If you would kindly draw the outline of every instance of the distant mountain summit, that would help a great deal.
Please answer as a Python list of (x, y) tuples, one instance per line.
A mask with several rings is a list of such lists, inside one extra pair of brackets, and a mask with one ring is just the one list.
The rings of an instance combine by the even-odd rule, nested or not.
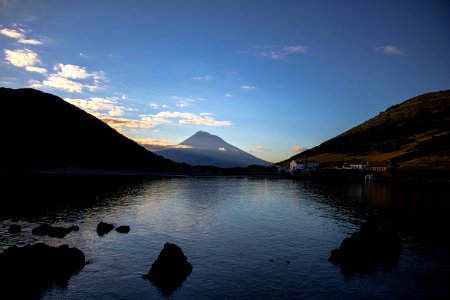
[(254, 165), (269, 166), (271, 163), (258, 158), (226, 142), (221, 138), (203, 131), (199, 131), (179, 144), (184, 147), (155, 151), (155, 153), (176, 162), (184, 162), (190, 165), (212, 166), (224, 168), (237, 167), (246, 167), (250, 165)]

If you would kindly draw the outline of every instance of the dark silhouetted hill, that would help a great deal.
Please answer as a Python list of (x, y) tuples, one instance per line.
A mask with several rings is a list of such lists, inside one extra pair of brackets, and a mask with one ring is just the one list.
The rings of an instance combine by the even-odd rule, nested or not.
[(424, 94), (410, 99), (389, 108), (375, 117), (311, 149), (290, 158), (280, 164), (307, 156), (324, 164), (331, 164), (355, 159), (370, 162), (381, 162), (389, 160), (394, 164), (400, 167), (429, 168), (441, 168), (450, 169), (450, 90)]
[(2, 129), (1, 144), (0, 169), (7, 170), (13, 170), (20, 169), (24, 170), (37, 169), (68, 168), (73, 167), (77, 168), (119, 170), (162, 171), (171, 170), (180, 167), (171, 161), (150, 152), (131, 140), (125, 137), (95, 117), (68, 103), (59, 97), (32, 89), (16, 89), (0, 88), (1, 110), (0, 125)]
[(226, 142), (219, 137), (203, 131), (200, 131), (179, 144), (183, 148), (177, 148), (167, 149), (154, 152), (176, 162), (184, 162), (192, 166), (213, 166), (222, 168), (245, 167), (252, 165), (269, 166), (271, 163), (258, 158)]

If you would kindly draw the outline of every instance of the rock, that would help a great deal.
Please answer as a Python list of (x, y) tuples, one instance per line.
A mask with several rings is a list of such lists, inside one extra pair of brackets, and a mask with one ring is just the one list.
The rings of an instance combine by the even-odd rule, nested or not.
[(100, 222), (97, 227), (97, 233), (101, 236), (108, 233), (113, 229), (114, 229), (114, 225), (102, 222)]
[(21, 225), (15, 224), (14, 224), (10, 226), (8, 230), (8, 232), (12, 234), (16, 234), (21, 232)]
[(349, 237), (345, 238), (338, 249), (332, 250), (329, 259), (333, 264), (340, 265), (341, 269), (344, 273), (364, 273), (376, 271), (379, 266), (395, 265), (398, 261), (400, 253), (400, 239), (398, 235), (386, 229), (381, 228), (376, 221), (370, 220), (367, 223), (362, 225), (360, 231), (354, 233)]
[(76, 248), (69, 248), (66, 244), (59, 247), (52, 247), (41, 243), (39, 244), (29, 245), (22, 247), (13, 246), (0, 253), (0, 281), (2, 284), (2, 295), (13, 295), (17, 299), (31, 299), (38, 298), (44, 289), (54, 284), (56, 284), (63, 287), (67, 285), (67, 281), (73, 273), (77, 272), (83, 268), (85, 264), (85, 257), (82, 251)]
[(130, 227), (125, 225), (126, 226), (120, 226), (114, 229), (118, 232), (121, 233), (128, 233), (130, 231)]
[(187, 260), (187, 258), (182, 251), (177, 245), (169, 243), (165, 243), (163, 250), (160, 253), (158, 257), (152, 265), (150, 271), (144, 277), (145, 279), (149, 279), (152, 283), (160, 289), (164, 295), (170, 295), (176, 288), (182, 284), (182, 283), (192, 271), (192, 265)]
[(50, 225), (46, 224), (42, 224), (32, 230), (32, 234), (35, 235), (47, 235), (51, 237), (62, 238), (63, 238), (72, 231), (78, 231), (80, 227), (76, 226), (70, 226), (69, 228), (61, 227), (54, 227)]

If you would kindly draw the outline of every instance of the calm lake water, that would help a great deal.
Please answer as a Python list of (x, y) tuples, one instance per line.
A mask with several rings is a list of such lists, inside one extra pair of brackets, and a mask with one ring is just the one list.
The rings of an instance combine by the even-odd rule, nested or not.
[[(450, 187), (446, 184), (424, 185), (405, 185), (374, 182), (351, 184), (323, 184), (305, 181), (240, 178), (165, 178), (161, 179), (99, 178), (93, 176), (88, 178), (45, 176), (45, 178), (19, 178), (3, 180), (1, 195), (0, 232), (0, 251), (10, 246), (39, 242), (57, 245), (66, 243), (83, 251), (89, 263), (78, 273), (72, 276), (66, 288), (52, 287), (44, 292), (42, 299), (345, 299), (421, 299), (444, 298), (450, 296), (450, 240), (449, 229)], [(328, 262), (330, 251), (338, 247), (344, 238), (357, 231), (370, 213), (375, 214), (398, 230), (402, 241), (402, 251), (397, 265), (381, 268), (370, 274), (343, 274), (339, 267)], [(174, 243), (182, 248), (194, 269), (185, 282), (168, 297), (163, 295), (159, 289), (143, 278), (166, 242)], [(79, 225), (80, 231), (71, 233), (63, 239), (32, 236), (31, 229), (44, 222), (61, 226)], [(96, 234), (96, 226), (100, 221), (131, 226), (131, 233), (123, 234), (113, 231), (101, 237)], [(23, 231), (19, 234), (8, 234), (10, 224), (22, 224)]]

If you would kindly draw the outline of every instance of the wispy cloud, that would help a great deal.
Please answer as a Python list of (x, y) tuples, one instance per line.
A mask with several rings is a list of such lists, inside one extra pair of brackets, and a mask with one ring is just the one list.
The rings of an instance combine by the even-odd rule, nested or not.
[(66, 90), (70, 92), (76, 92), (81, 93), (83, 88), (83, 84), (79, 82), (74, 81), (67, 78), (61, 77), (56, 74), (50, 74), (50, 76), (45, 80), (41, 82), (43, 83), (35, 82), (35, 83), (31, 85), (31, 87), (38, 88), (46, 87), (51, 88)]
[(261, 152), (271, 151), (272, 150), (268, 148), (263, 146), (257, 146), (253, 149), (256, 151)]
[(182, 108), (190, 106), (190, 104), (196, 102), (200, 101), (204, 101), (206, 99), (199, 97), (185, 97), (173, 96), (170, 98), (174, 100), (177, 102), (176, 106)]
[(174, 112), (164, 111), (159, 113), (154, 116), (158, 117), (165, 118), (165, 119), (170, 118), (178, 119), (178, 124), (192, 124), (210, 126), (231, 126), (233, 123), (230, 121), (222, 121), (216, 120), (213, 113), (204, 112), (199, 114), (184, 112)]
[(302, 146), (293, 146), (292, 149), (293, 151), (298, 152), (299, 152), (299, 153), (304, 151), (308, 149)]
[(245, 91), (249, 91), (257, 89), (256, 88), (255, 86), (245, 85), (243, 86), (242, 86), (239, 88)]
[(224, 97), (227, 98), (231, 98), (234, 96), (232, 94), (228, 93), (224, 94)]
[(0, 30), (0, 34), (4, 35), (10, 38), (17, 39), (19, 43), (23, 44), (36, 45), (41, 45), (42, 43), (41, 41), (34, 39), (26, 39), (25, 34), (23, 33), (27, 32), (23, 29), (17, 29), (19, 30), (13, 29), (3, 28), (1, 29)]
[(383, 46), (375, 48), (375, 51), (383, 54), (390, 55), (403, 55), (404, 53), (404, 51), (397, 47), (392, 45), (386, 45), (384, 46)]
[(200, 81), (208, 81), (213, 79), (213, 76), (209, 75), (203, 75), (205, 76), (201, 76), (193, 77), (193, 80)]
[(176, 142), (175, 140), (167, 139), (145, 138), (133, 138), (134, 141), (143, 146), (148, 150), (152, 151), (156, 151), (165, 149), (182, 148), (187, 149), (193, 147), (186, 145), (181, 145), (175, 144)]
[(293, 45), (289, 46), (256, 46), (254, 47), (255, 51), (250, 52), (252, 53), (261, 56), (270, 58), (276, 60), (282, 59), (294, 54), (304, 54), (308, 52), (309, 51), (308, 47), (301, 45)]
[(47, 73), (48, 70), (46, 68), (31, 66), (25, 66), (25, 69), (30, 72), (34, 72), (43, 74)]

